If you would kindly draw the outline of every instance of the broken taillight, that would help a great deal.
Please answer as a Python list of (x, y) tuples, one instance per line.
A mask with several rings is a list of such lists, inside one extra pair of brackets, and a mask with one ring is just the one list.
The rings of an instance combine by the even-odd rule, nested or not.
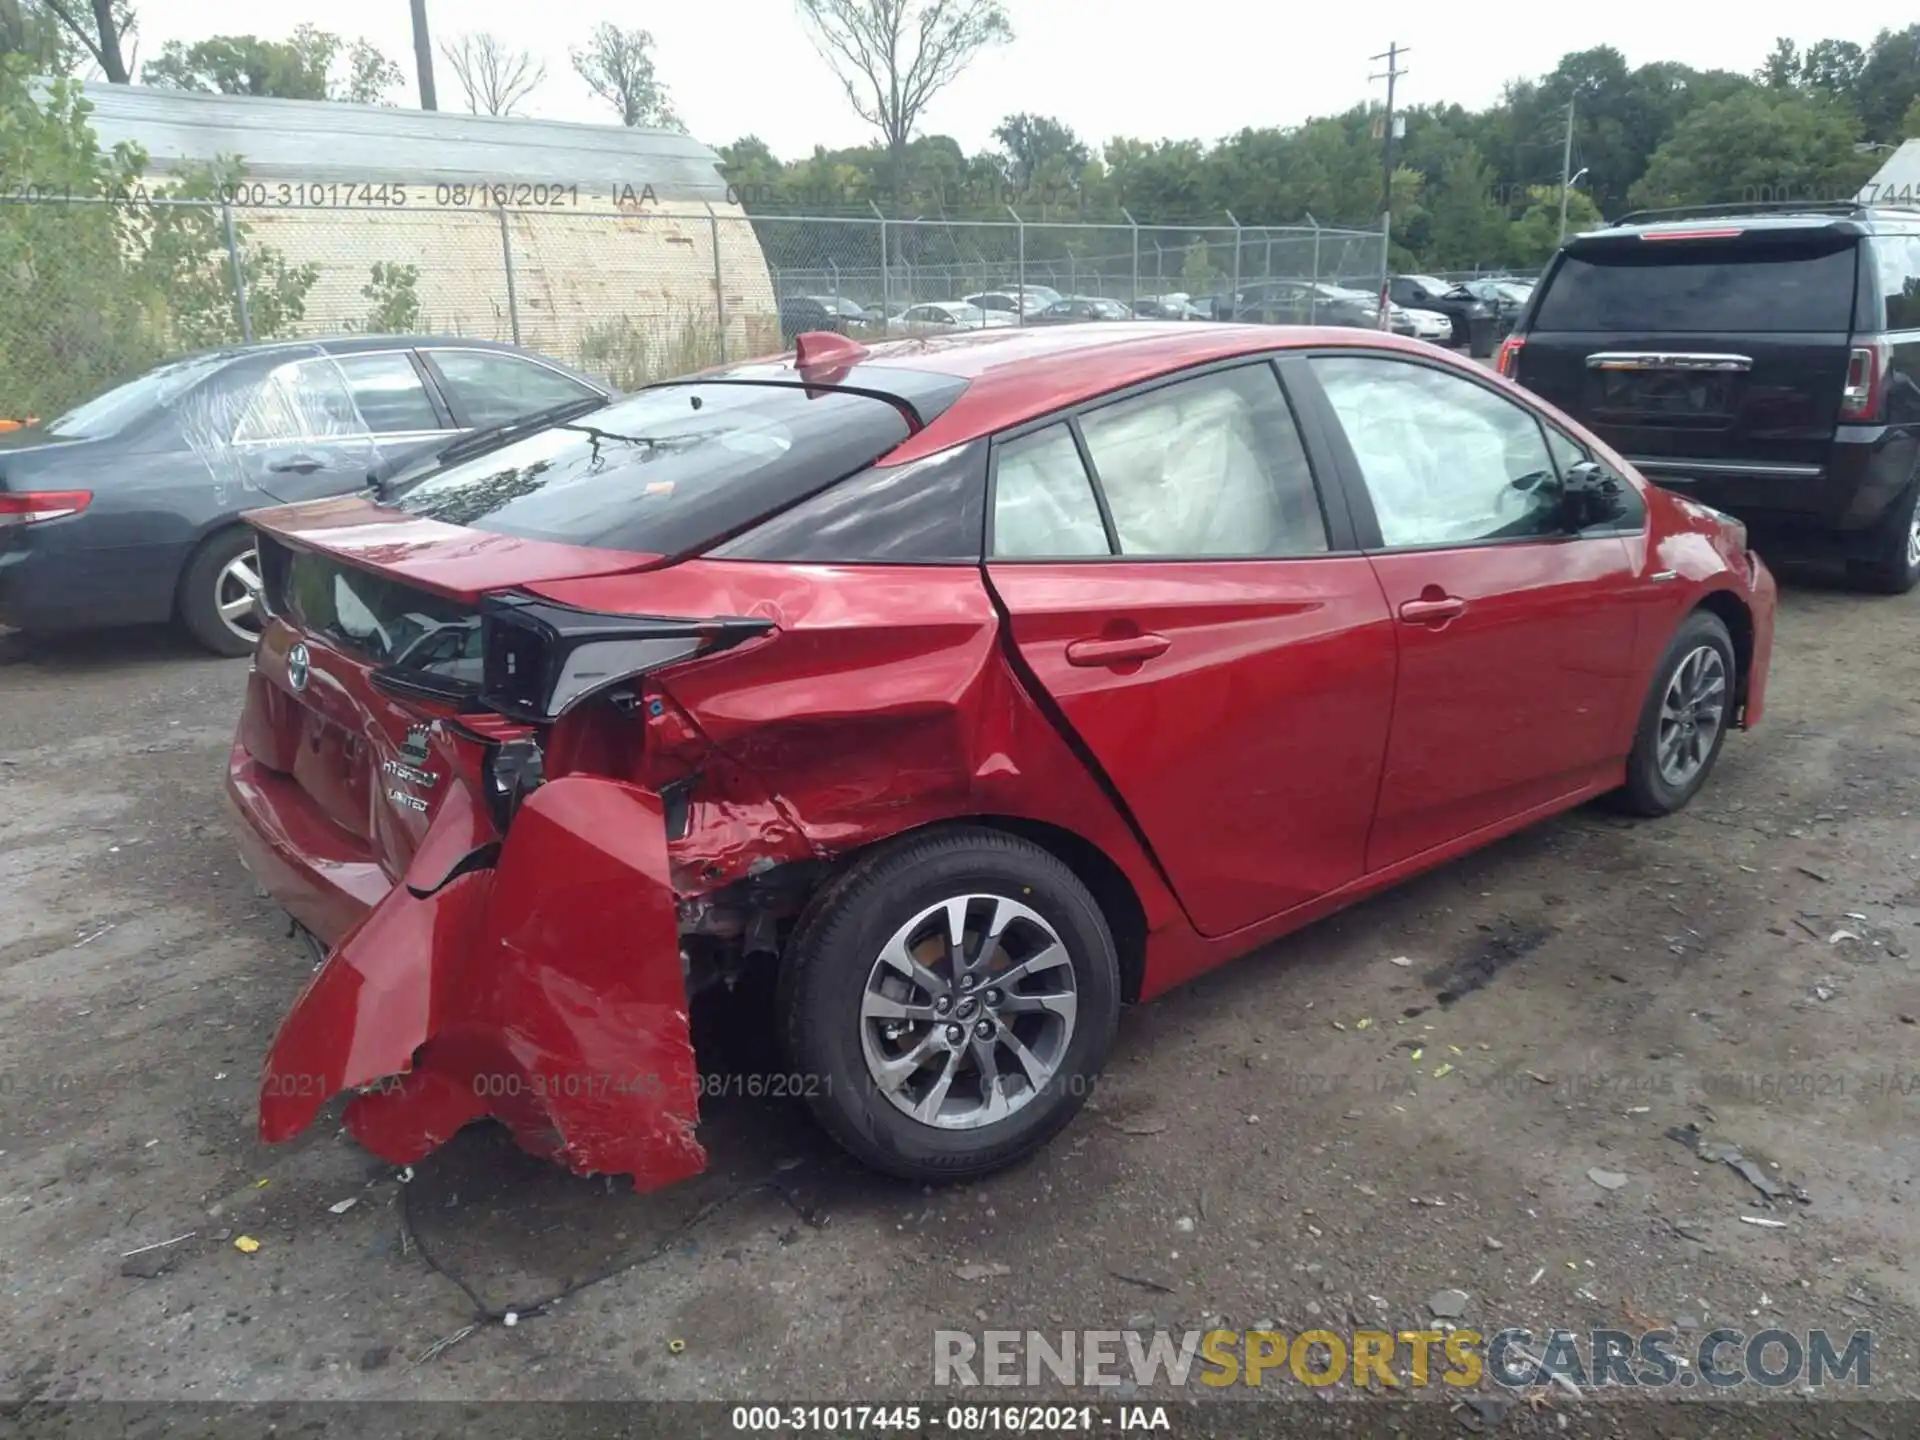
[(0, 493), (0, 527), (30, 525), (65, 518), (82, 513), (90, 504), (93, 495), (89, 490), (69, 491)]
[(1850, 421), (1871, 420), (1878, 416), (1888, 367), (1889, 342), (1881, 339), (1851, 349), (1840, 408), (1841, 419)]
[(701, 620), (589, 612), (524, 595), (491, 596), (483, 605), (481, 705), (503, 716), (533, 724), (547, 724), (588, 699), (627, 681), (683, 660), (725, 649), (773, 629), (772, 622), (748, 617), (720, 617)]

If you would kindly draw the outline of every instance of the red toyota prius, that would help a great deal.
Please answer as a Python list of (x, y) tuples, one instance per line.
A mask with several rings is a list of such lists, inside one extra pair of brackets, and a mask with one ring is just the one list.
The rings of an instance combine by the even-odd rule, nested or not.
[(878, 1169), (922, 1179), (979, 1175), (1038, 1148), (1073, 1117), (1109, 1052), (1120, 1010), (1361, 897), (1602, 793), (1649, 817), (1683, 807), (1706, 781), (1727, 733), (1761, 717), (1776, 587), (1736, 520), (1648, 485), (1616, 452), (1513, 383), (1422, 343), (1351, 330), (1120, 322), (876, 344), (806, 334), (793, 355), (701, 373), (454, 454), (358, 497), (258, 512), (265, 623), (227, 782), (248, 867), (328, 954), (280, 1028), (262, 1072), (261, 1135), (285, 1141), (343, 1091), (351, 1133), (392, 1163), (415, 1161), (472, 1120), (495, 1116), (534, 1152), (653, 1188), (702, 1169), (689, 996), (764, 968), (776, 980), (785, 1053), (766, 1062), (842, 1145)]

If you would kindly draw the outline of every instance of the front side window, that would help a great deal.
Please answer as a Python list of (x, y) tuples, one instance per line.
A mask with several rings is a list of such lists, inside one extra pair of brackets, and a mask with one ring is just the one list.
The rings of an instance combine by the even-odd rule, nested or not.
[(1327, 550), (1327, 535), (1304, 450), (1275, 372), (1268, 364), (1256, 364), (1185, 380), (1094, 410), (1081, 420), (1082, 432), (1112, 515), (1122, 555), (1177, 557), (1237, 557), (1303, 555)]
[(1468, 379), (1415, 363), (1367, 357), (1316, 357), (1310, 363), (1338, 417), (1358, 463), (1386, 548), (1426, 547), (1555, 534), (1559, 528), (1555, 468), (1540, 425), (1529, 410)]

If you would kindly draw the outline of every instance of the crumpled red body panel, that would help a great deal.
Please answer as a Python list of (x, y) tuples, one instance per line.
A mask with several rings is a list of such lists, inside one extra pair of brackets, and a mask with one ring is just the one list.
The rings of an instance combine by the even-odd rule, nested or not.
[[(698, 1174), (707, 1158), (692, 1134), (698, 1118), (698, 1080), (691, 1046), (661, 800), (649, 790), (607, 778), (567, 775), (534, 790), (515, 815), (494, 867), (464, 873), (423, 897), (401, 883), (340, 943), (285, 1019), (269, 1055), (261, 1092), (261, 1138), (275, 1142), (297, 1133), (338, 1090), (381, 1083), (348, 1106), (347, 1127), (369, 1150), (396, 1164), (418, 1160), (471, 1120), (489, 1114), (507, 1123), (521, 1145), (583, 1174), (627, 1173), (643, 1191)], [(449, 826), (471, 823), (456, 805), (445, 816)]]

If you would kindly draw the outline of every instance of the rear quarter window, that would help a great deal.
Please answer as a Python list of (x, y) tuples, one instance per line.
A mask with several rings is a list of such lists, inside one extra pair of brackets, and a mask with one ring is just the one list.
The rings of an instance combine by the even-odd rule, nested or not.
[(1732, 333), (1740, 332), (1845, 333), (1850, 330), (1855, 296), (1856, 245), (1792, 250), (1708, 244), (1690, 240), (1642, 241), (1615, 250), (1569, 251), (1547, 285), (1531, 328), (1537, 332)]

